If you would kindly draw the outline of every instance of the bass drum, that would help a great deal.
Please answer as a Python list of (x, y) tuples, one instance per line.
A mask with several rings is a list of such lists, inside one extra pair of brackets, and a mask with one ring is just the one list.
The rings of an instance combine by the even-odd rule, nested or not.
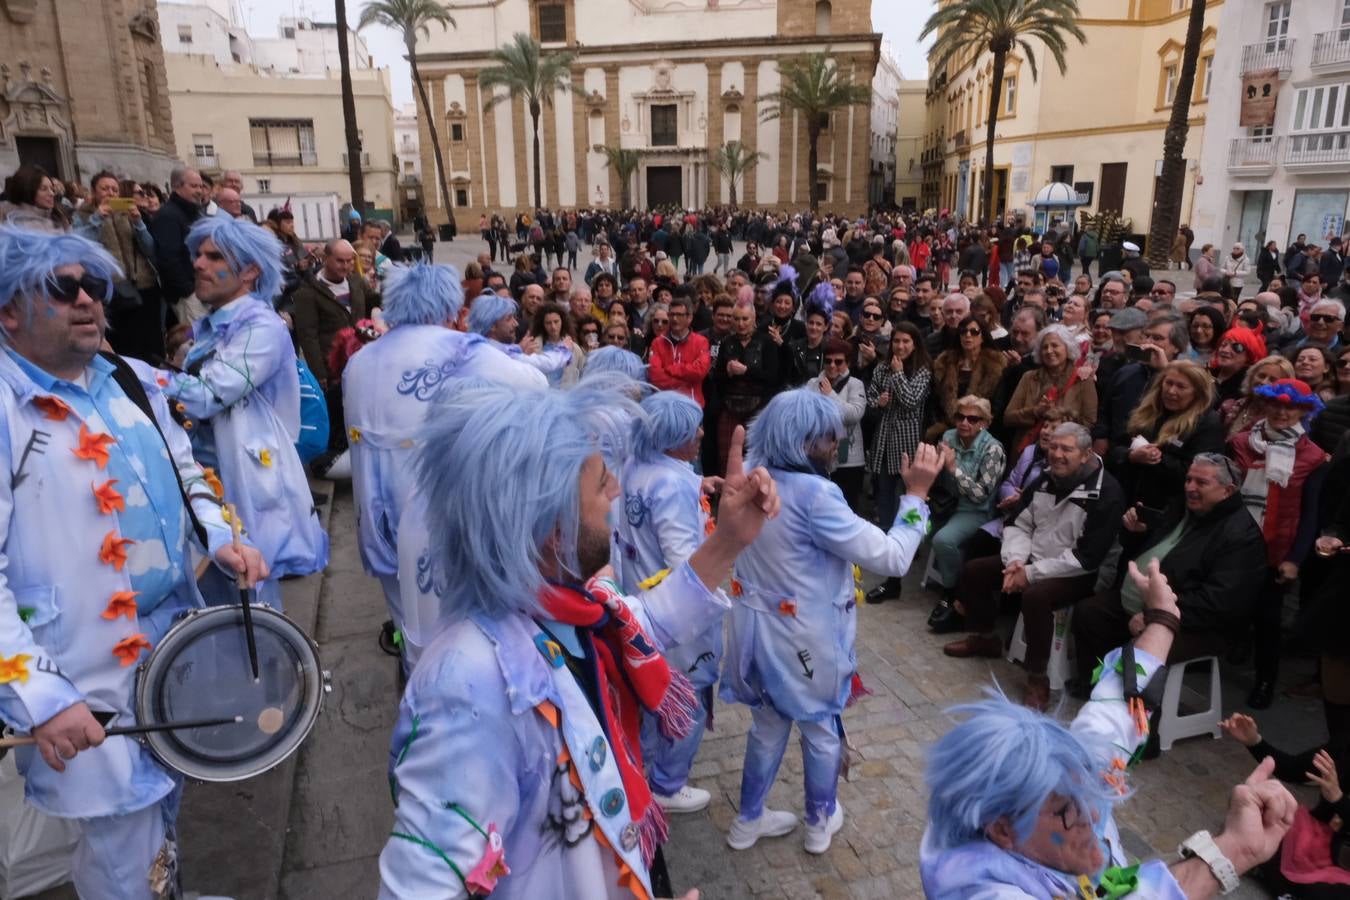
[(251, 606), (259, 674), (255, 681), (250, 667), (242, 610), (237, 606), (217, 606), (195, 611), (173, 626), (140, 666), (136, 695), (137, 721), (141, 725), (241, 717), (237, 723), (143, 734), (142, 739), (160, 762), (188, 777), (209, 782), (234, 782), (264, 773), (292, 755), (313, 728), (329, 685), (314, 643), (294, 622), (267, 606)]

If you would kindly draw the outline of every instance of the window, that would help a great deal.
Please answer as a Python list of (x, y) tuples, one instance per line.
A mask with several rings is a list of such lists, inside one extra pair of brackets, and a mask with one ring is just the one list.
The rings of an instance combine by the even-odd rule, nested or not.
[(404, 172), (410, 174), (414, 172), (414, 162), (411, 160), (405, 160), (403, 164)]
[(1343, 162), (1350, 159), (1350, 83), (1343, 83), (1304, 88), (1296, 92), (1292, 125), (1288, 145), (1287, 162)]
[(1272, 140), (1273, 134), (1273, 126), (1269, 125), (1248, 126), (1248, 135), (1254, 143), (1268, 143)]
[(1337, 37), (1338, 42), (1343, 42), (1350, 41), (1350, 0), (1343, 0), (1341, 11), (1339, 18), (1339, 31)]
[(196, 165), (200, 168), (215, 168), (218, 164), (213, 135), (207, 134), (194, 134), (192, 138), (194, 156)]
[(462, 123), (452, 123), (450, 127), (451, 140), (454, 142), (462, 142), (464, 139), (464, 127)]
[(1201, 97), (1207, 100), (1210, 94), (1214, 57), (1212, 54), (1206, 56), (1201, 59), (1201, 64), (1203, 73), (1202, 82)]
[(1057, 165), (1051, 167), (1051, 172), (1050, 181), (1056, 183), (1073, 184), (1074, 165)]
[(820, 0), (816, 3), (815, 10), (815, 33), (818, 35), (830, 35), (832, 32), (832, 3), (827, 0)]
[(181, 24), (177, 26), (178, 37), (180, 44), (193, 44), (192, 26), (189, 24)]
[(674, 103), (651, 106), (651, 146), (676, 146), (678, 142), (677, 121), (677, 107)]
[(296, 29), (291, 26), (283, 27), (283, 37), (287, 39), (295, 39)]
[(313, 123), (312, 119), (249, 119), (254, 166), (313, 166), (317, 164)]
[(1290, 14), (1291, 0), (1279, 0), (1267, 4), (1265, 53), (1271, 53), (1282, 51), (1286, 48)]
[(1174, 102), (1175, 97), (1178, 73), (1178, 67), (1175, 65), (1167, 65), (1164, 70), (1164, 106), (1170, 106)]
[(1004, 115), (1014, 115), (1016, 111), (1017, 76), (1007, 76), (1005, 79), (1005, 92)]
[(455, 205), (459, 207), (464, 207), (469, 205), (467, 189), (463, 188), (455, 188)]
[(258, 193), (262, 194), (271, 194), (271, 189), (270, 178), (257, 178)]
[(567, 39), (566, 24), (566, 6), (557, 3), (538, 5), (538, 11), (540, 43), (566, 43)]

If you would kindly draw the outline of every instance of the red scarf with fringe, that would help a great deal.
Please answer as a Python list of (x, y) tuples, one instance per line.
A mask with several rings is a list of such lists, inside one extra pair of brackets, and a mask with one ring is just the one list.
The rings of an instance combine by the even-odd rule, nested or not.
[(698, 700), (686, 676), (671, 669), (624, 602), (618, 586), (608, 579), (593, 579), (582, 589), (552, 583), (541, 593), (541, 605), (548, 618), (590, 632), (596, 653), (600, 709), (624, 786), (632, 820), (637, 826), (644, 864), (650, 865), (656, 849), (669, 837), (665, 812), (653, 799), (645, 775), (640, 740), (641, 714), (644, 709), (656, 717), (661, 734), (673, 741), (685, 737), (692, 727)]

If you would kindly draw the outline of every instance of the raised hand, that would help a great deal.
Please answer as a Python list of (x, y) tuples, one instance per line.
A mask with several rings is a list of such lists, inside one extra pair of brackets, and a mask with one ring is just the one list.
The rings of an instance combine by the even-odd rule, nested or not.
[(776, 485), (766, 468), (759, 467), (745, 473), (743, 461), (745, 433), (744, 426), (737, 426), (733, 433), (722, 489), (722, 499), (719, 505), (715, 535), (731, 539), (742, 548), (753, 542), (768, 519), (777, 515), (780, 505)]
[(908, 454), (902, 454), (900, 474), (906, 488), (906, 493), (926, 502), (930, 490), (942, 467), (942, 455), (934, 445), (919, 443), (912, 461)]
[(1339, 802), (1343, 795), (1334, 761), (1326, 749), (1320, 749), (1313, 758), (1314, 772), (1306, 773), (1308, 780), (1319, 787), (1322, 797), (1329, 803), (1333, 804)]
[(1223, 733), (1247, 747), (1255, 746), (1262, 740), (1257, 724), (1253, 718), (1241, 713), (1235, 713), (1220, 722), (1219, 726)]
[(1234, 788), (1222, 833), (1214, 840), (1240, 873), (1270, 858), (1277, 850), (1282, 839), (1294, 821), (1297, 802), (1286, 788), (1271, 776), (1275, 766), (1273, 757), (1266, 757), (1243, 783)]
[(1128, 571), (1143, 599), (1144, 606), (1149, 609), (1159, 609), (1181, 618), (1176, 595), (1165, 576), (1161, 572), (1159, 561), (1156, 557), (1150, 560), (1147, 572), (1142, 572), (1134, 561), (1130, 561)]

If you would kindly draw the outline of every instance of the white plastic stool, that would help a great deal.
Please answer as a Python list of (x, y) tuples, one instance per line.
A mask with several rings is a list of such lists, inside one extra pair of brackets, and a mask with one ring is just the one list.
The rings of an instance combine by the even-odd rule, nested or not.
[[(1222, 718), (1221, 684), (1218, 657), (1210, 656), (1188, 660), (1169, 666), (1167, 670), (1158, 729), (1158, 734), (1161, 750), (1169, 750), (1176, 740), (1207, 734), (1216, 739), (1222, 735), (1219, 724)], [(1210, 666), (1209, 708), (1191, 714), (1180, 715), (1179, 708), (1184, 682), (1184, 673), (1187, 666), (1206, 663)]]
[(930, 542), (927, 558), (927, 564), (920, 582), (920, 587), (924, 588), (928, 587), (934, 583), (935, 571), (935, 555)]
[[(1062, 691), (1072, 671), (1071, 632), (1072, 607), (1068, 607), (1054, 612), (1052, 642), (1047, 669), (1047, 675), (1052, 690)], [(1024, 661), (1026, 653), (1026, 644), (1023, 636), (1024, 628), (1023, 616), (1019, 614), (1011, 642), (1009, 646), (1007, 658), (1011, 663)]]

